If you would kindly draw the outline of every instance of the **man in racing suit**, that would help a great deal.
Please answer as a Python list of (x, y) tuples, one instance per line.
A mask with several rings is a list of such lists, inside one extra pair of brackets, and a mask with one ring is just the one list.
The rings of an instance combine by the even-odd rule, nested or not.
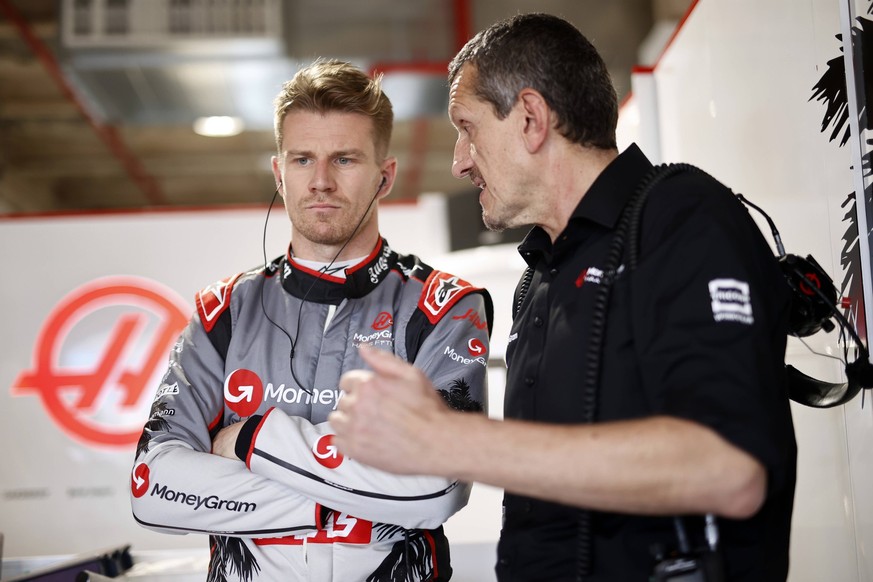
[(138, 447), (130, 483), (133, 514), (140, 525), (166, 533), (210, 533), (211, 556), (208, 580), (448, 580), (451, 576), (448, 543), (441, 524), (467, 503), (471, 486), (452, 479), (396, 475), (365, 466), (336, 452), (327, 418), (342, 397), (338, 380), (345, 371), (364, 367), (357, 347), (364, 344), (384, 349), (414, 364), (428, 376), (448, 403), (457, 409), (483, 412), (486, 407), (486, 360), (492, 308), (488, 293), (453, 275), (433, 269), (414, 256), (397, 254), (379, 234), (375, 201), (389, 192), (396, 176), (396, 159), (386, 157), (392, 122), (391, 105), (378, 83), (345, 62), (317, 61), (286, 83), (276, 101), (277, 156), (273, 158), (274, 175), (294, 230), (289, 251), (271, 264), (219, 281), (196, 294), (196, 313), (175, 345)]

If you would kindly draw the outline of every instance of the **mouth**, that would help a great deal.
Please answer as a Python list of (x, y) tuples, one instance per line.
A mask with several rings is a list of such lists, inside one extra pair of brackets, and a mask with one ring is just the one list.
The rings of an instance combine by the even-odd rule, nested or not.
[(475, 175), (471, 177), (471, 181), (475, 187), (483, 191), (487, 186), (487, 184), (483, 178), (479, 175)]
[(304, 207), (309, 210), (321, 211), (330, 210), (335, 210), (341, 207), (338, 205), (325, 202), (312, 202)]

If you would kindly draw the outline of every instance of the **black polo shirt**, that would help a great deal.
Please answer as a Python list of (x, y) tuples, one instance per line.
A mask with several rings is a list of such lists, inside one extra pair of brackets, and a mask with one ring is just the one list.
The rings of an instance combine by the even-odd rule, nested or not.
[[(788, 289), (767, 242), (741, 203), (726, 187), (702, 173), (681, 173), (662, 182), (649, 195), (642, 215), (639, 264), (632, 272), (620, 267), (609, 302), (595, 418), (596, 422), (670, 415), (704, 424), (763, 463), (768, 472), (767, 501), (758, 514), (747, 520), (717, 519), (730, 580), (783, 581), (787, 576), (790, 523), (795, 483), (796, 449), (784, 374)], [(534, 227), (518, 249), (535, 272), (529, 290), (513, 325), (507, 350), (508, 371), (504, 417), (563, 424), (582, 423), (585, 367), (592, 313), (607, 255), (623, 207), (652, 165), (635, 145), (630, 147), (608, 166), (584, 196), (565, 229), (553, 245), (544, 230)], [(498, 551), (497, 573), (500, 581), (576, 580), (578, 509), (507, 493), (504, 502), (505, 519)], [(655, 544), (676, 547), (676, 536), (671, 517), (648, 517), (594, 512), (592, 516), (594, 574), (590, 581), (647, 581), (653, 563), (650, 549)], [(703, 543), (701, 518), (683, 518), (694, 542)]]

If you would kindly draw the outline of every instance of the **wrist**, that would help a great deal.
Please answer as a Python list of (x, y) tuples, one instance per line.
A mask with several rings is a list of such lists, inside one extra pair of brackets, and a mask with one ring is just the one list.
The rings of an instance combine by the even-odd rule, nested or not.
[(263, 418), (263, 415), (254, 415), (245, 420), (237, 436), (234, 449), (236, 456), (241, 460), (247, 463), (249, 453), (253, 447), (255, 433)]

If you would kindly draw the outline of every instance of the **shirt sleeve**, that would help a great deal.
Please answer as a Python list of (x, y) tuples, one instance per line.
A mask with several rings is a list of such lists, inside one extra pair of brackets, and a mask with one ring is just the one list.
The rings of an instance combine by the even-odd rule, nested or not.
[(768, 244), (741, 204), (727, 189), (710, 186), (693, 177), (677, 178), (677, 188), (654, 192), (644, 213), (640, 264), (632, 274), (631, 285), (635, 338), (638, 348), (644, 389), (657, 413), (682, 417), (710, 427), (734, 445), (755, 457), (767, 468), (771, 487), (780, 487), (788, 476), (793, 445), (789, 405), (784, 376), (784, 356), (786, 337), (787, 287)]
[[(251, 471), (289, 487), (329, 508), (376, 522), (388, 523), (410, 528), (436, 528), (464, 506), (469, 498), (471, 485), (448, 479), (429, 476), (405, 476), (388, 473), (342, 457), (332, 445), (332, 430), (328, 422), (313, 425), (306, 419), (289, 416), (273, 408), (253, 431), (246, 458)], [(413, 363), (426, 373), (449, 404), (463, 410), (486, 412), (486, 366), (489, 341), (484, 299), (480, 294), (470, 294), (458, 302), (438, 323), (422, 344)]]
[(223, 361), (210, 343), (199, 321), (195, 317), (181, 335), (170, 356), (169, 367), (158, 389), (151, 412), (138, 445), (131, 477), (131, 504), (134, 517), (142, 526), (168, 533), (185, 533), (192, 532), (228, 534), (240, 537), (268, 537), (306, 533), (315, 529), (318, 520), (316, 502), (279, 483), (250, 472), (243, 463), (211, 454), (212, 437), (220, 429), (223, 411)]

